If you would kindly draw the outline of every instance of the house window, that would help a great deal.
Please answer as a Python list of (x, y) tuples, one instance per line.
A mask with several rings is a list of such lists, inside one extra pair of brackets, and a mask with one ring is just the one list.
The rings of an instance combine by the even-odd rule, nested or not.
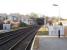
[(13, 20), (17, 20), (17, 17), (16, 16), (12, 16), (12, 17)]

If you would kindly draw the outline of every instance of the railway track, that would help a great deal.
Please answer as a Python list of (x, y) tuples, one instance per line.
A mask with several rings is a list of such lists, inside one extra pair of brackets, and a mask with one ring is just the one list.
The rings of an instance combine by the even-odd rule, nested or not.
[[(1, 45), (7, 42), (12, 39), (17, 37), (18, 36), (28, 31), (29, 30), (25, 30), (25, 32), (24, 31), (23, 29), (21, 34), (21, 30), (14, 33), (10, 34), (9, 34), (6, 36), (0, 38), (0, 45)], [(29, 29), (30, 29), (30, 28), (29, 27)]]
[[(18, 50), (21, 49), (21, 50), (26, 50), (26, 49), (30, 43), (31, 41), (34, 37), (35, 36), (35, 33), (39, 29), (39, 27), (30, 27), (25, 29), (21, 29), (22, 30), (16, 31), (17, 32), (7, 33), (7, 35), (6, 34), (5, 35), (3, 35), (0, 37), (0, 50)], [(22, 44), (22, 46), (20, 44)], [(20, 46), (22, 47), (20, 48)], [(26, 44), (24, 45), (24, 44)], [(6, 36), (5, 36), (6, 35)], [(19, 46), (19, 47), (18, 46)]]
[[(3, 37), (5, 37), (16, 33), (20, 31), (18, 30), (22, 30), (23, 31), (27, 29), (28, 28), (22, 28), (24, 29), (20, 29), (15, 31), (8, 32), (1, 34), (0, 35), (0, 39)], [(29, 28), (31, 28), (30, 26)]]

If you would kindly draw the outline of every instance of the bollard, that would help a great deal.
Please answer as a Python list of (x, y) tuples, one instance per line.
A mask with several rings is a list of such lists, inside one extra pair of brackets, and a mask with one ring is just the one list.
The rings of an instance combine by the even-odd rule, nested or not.
[(60, 38), (60, 30), (58, 30), (58, 38)]

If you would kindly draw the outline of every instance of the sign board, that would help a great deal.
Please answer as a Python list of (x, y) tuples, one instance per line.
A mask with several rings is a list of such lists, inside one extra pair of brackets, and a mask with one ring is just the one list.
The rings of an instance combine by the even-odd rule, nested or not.
[(3, 24), (3, 30), (6, 30), (4, 31), (9, 32), (11, 28), (10, 24)]

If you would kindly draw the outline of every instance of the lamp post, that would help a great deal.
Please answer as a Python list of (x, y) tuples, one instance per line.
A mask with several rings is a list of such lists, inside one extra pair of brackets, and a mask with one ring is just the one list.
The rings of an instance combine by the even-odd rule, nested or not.
[(58, 13), (59, 19), (59, 23), (60, 21), (60, 9), (59, 5), (55, 4), (53, 4), (53, 6), (58, 7), (58, 11), (59, 15)]
[[(58, 6), (59, 11), (58, 9), (59, 12), (59, 23), (61, 19), (60, 18), (61, 17), (60, 14), (60, 6), (56, 4), (53, 4), (53, 6)], [(60, 29), (58, 29), (58, 36), (60, 39), (61, 32), (60, 28), (61, 30), (62, 28), (63, 27), (59, 27)]]

